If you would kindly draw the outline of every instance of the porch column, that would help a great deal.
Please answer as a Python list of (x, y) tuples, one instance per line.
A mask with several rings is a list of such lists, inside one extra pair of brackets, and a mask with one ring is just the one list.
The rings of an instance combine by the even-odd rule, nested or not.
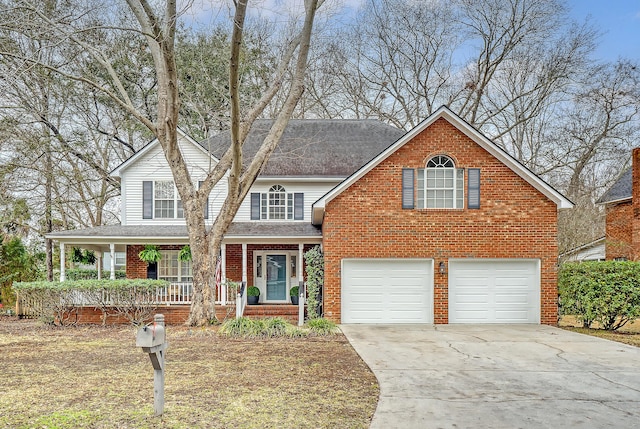
[(298, 269), (299, 293), (299, 318), (298, 325), (301, 326), (304, 324), (304, 311), (306, 292), (304, 286), (303, 268), (304, 262), (303, 257), (304, 245), (303, 243), (299, 243), (298, 265), (297, 263)]
[(221, 302), (221, 305), (226, 305), (226, 293), (227, 295), (226, 288), (226, 244), (222, 242), (221, 247), (221, 254), (220, 269), (221, 273), (220, 275), (220, 279), (221, 284), (220, 285), (219, 292), (221, 296), (218, 297)]
[(242, 281), (244, 284), (246, 288), (247, 285), (247, 245), (246, 243), (242, 243)]
[(115, 251), (115, 245), (114, 243), (110, 243), (110, 253), (111, 257), (110, 266), (110, 278), (111, 280), (115, 280), (115, 258), (116, 260)]
[(102, 275), (103, 261), (102, 253), (101, 251), (97, 251), (97, 263), (96, 261), (97, 267), (96, 266), (97, 272), (97, 277), (99, 280), (102, 279)]
[(65, 265), (65, 244), (61, 242), (60, 245), (60, 282), (64, 282), (66, 280)]

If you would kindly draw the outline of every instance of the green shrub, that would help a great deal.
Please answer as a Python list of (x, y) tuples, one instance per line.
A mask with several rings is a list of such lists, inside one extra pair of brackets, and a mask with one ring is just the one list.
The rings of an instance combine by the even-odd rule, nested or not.
[(575, 315), (582, 321), (585, 327), (590, 327), (593, 322), (598, 322), (605, 330), (615, 330), (640, 317), (640, 263), (627, 261), (608, 261), (602, 262), (567, 263), (562, 266), (559, 275), (559, 295), (560, 313), (564, 315)]
[(337, 330), (337, 325), (333, 322), (329, 320), (322, 318), (315, 318), (317, 319), (312, 319), (307, 322), (307, 325), (312, 333), (315, 335), (323, 336), (335, 334)]
[(295, 286), (290, 289), (290, 296), (294, 297), (299, 295), (299, 286)]
[(334, 335), (337, 331), (337, 325), (331, 321), (321, 318), (310, 320), (305, 327), (301, 328), (293, 325), (287, 321), (279, 317), (260, 319), (252, 319), (245, 317), (228, 320), (223, 323), (218, 331), (220, 335), (235, 338), (288, 338), (305, 337), (309, 335), (318, 336)]
[[(64, 271), (66, 280), (76, 281), (77, 280), (98, 280), (98, 271), (94, 269), (68, 269)], [(126, 271), (122, 270), (116, 270), (115, 275), (116, 279), (126, 279)], [(110, 271), (102, 271), (102, 279), (110, 279)], [(57, 277), (59, 280), (59, 273), (57, 273)]]
[(287, 336), (288, 326), (292, 325), (280, 317), (275, 317), (273, 318), (267, 318), (262, 320), (263, 326), (262, 335), (266, 337), (280, 337)]
[(138, 325), (151, 318), (157, 307), (156, 303), (156, 290), (169, 286), (167, 281), (142, 279), (116, 280), (101, 279), (103, 280), (86, 280), (55, 282), (40, 281), (14, 283), (14, 290), (18, 292), (21, 303), (31, 314), (41, 319), (62, 325), (74, 323), (73, 319), (77, 313), (78, 308), (85, 306), (90, 306), (98, 308), (102, 311), (104, 323), (108, 312), (114, 312), (125, 317), (134, 325)]
[(307, 275), (307, 295), (306, 299), (307, 307), (307, 312), (308, 318), (312, 320), (322, 316), (322, 314), (318, 314), (320, 305), (320, 296), (324, 282), (324, 258), (319, 245), (304, 253), (305, 264), (305, 268)]
[(249, 286), (247, 290), (247, 296), (259, 296), (260, 294), (260, 289), (257, 287), (253, 286)]
[(240, 338), (256, 338), (262, 336), (263, 325), (262, 321), (252, 319), (245, 317), (239, 317), (241, 318), (232, 319), (225, 321), (221, 326), (218, 332), (222, 335), (229, 337)]

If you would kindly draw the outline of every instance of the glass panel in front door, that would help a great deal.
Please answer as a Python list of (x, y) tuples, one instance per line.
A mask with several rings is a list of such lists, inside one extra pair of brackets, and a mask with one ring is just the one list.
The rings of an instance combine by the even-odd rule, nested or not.
[(267, 292), (266, 301), (273, 301), (286, 300), (287, 284), (286, 275), (287, 271), (286, 260), (287, 259), (286, 255), (269, 255), (265, 258), (267, 259), (266, 272), (266, 284)]

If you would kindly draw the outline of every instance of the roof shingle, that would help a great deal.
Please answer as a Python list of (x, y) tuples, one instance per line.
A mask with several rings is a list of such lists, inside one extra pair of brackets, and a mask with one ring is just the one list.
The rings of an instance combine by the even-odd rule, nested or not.
[[(319, 120), (290, 120), (278, 146), (261, 173), (261, 176), (307, 177), (311, 176), (346, 177), (353, 173), (405, 134), (405, 131), (375, 120)], [(274, 120), (259, 120), (254, 123), (244, 144), (243, 155), (245, 160), (250, 161), (264, 140)], [(206, 149), (220, 159), (229, 145), (229, 132), (225, 132), (199, 143)]]

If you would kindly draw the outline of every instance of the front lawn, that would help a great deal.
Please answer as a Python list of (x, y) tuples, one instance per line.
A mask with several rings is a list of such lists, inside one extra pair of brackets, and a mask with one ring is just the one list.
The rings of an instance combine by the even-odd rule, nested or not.
[(227, 339), (218, 336), (215, 328), (191, 329), (184, 327), (167, 327), (169, 345), (166, 364), (165, 415), (153, 418), (153, 370), (148, 356), (135, 346), (135, 329), (127, 326), (110, 327), (90, 326), (63, 328), (46, 327), (36, 322), (1, 317), (0, 325), (0, 428), (290, 428), (367, 428), (376, 407), (379, 391), (376, 379), (342, 335), (317, 338), (254, 340)]

